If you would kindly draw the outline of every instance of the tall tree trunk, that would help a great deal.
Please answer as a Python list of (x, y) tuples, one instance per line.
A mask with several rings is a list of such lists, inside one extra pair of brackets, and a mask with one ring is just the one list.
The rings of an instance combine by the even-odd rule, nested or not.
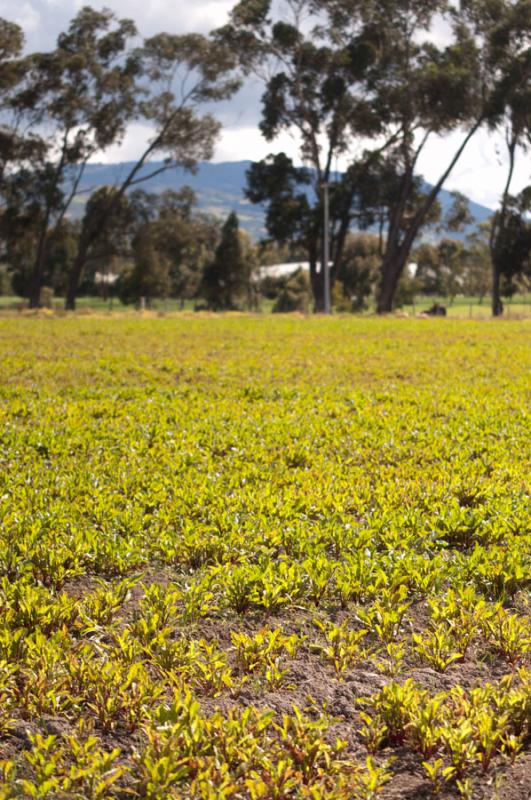
[(356, 190), (352, 189), (349, 193), (341, 218), (338, 231), (336, 235), (332, 235), (331, 244), (333, 252), (331, 276), (331, 291), (336, 280), (342, 280), (342, 259), (347, 237), (349, 233), (352, 220), (351, 217), (351, 208)]
[(492, 313), (495, 318), (503, 314), (503, 305), (501, 299), (501, 289), (500, 285), (501, 281), (501, 276), (495, 260), (493, 260), (492, 269)]
[[(382, 276), (377, 302), (377, 312), (381, 314), (388, 313), (392, 311), (396, 291), (400, 277), (409, 259), (416, 238), (446, 181), (460, 158), (470, 140), (482, 124), (484, 118), (480, 118), (469, 131), (435, 186), (433, 187), (406, 230), (401, 241), (401, 215), (393, 214), (392, 229), (392, 235), (388, 241), (381, 272)], [(402, 210), (406, 204), (402, 196), (399, 202)], [(408, 175), (404, 179), (409, 182)]]
[(33, 309), (40, 307), (40, 299), (44, 275), (44, 265), (48, 233), (48, 228), (50, 220), (50, 209), (47, 207), (39, 236), (29, 291), (29, 307)]
[(76, 298), (82, 273), (87, 257), (89, 247), (89, 243), (81, 239), (79, 243), (77, 252), (69, 275), (65, 303), (65, 310), (74, 311), (76, 307)]
[(392, 313), (394, 306), (394, 301), (400, 277), (405, 266), (409, 253), (404, 254), (399, 251), (386, 258), (382, 267), (382, 278), (377, 301), (377, 313), (381, 314)]
[[(40, 308), (40, 298), (44, 276), (44, 263), (53, 211), (53, 200), (47, 196), (44, 214), (38, 241), (30, 287), (29, 302), (30, 308)], [(65, 169), (68, 138), (71, 129), (67, 127), (64, 132), (62, 143), (60, 159), (57, 163), (54, 173), (54, 181), (50, 190), (52, 194), (61, 185), (61, 177)], [(70, 195), (69, 195), (52, 227), (55, 231), (64, 218), (66, 212), (77, 190), (83, 171), (83, 166), (74, 182)]]
[(511, 185), (515, 167), (516, 149), (518, 141), (518, 132), (514, 127), (508, 140), (509, 164), (508, 175), (502, 198), (501, 208), (498, 214), (494, 217), (489, 244), (490, 248), (492, 271), (492, 316), (497, 317), (503, 315), (503, 305), (501, 299), (501, 266), (499, 257), (496, 251), (498, 237), (505, 227)]
[(380, 314), (392, 313), (393, 309), (394, 298), (396, 293), (397, 282), (389, 280), (382, 282), (382, 286), (378, 297), (377, 306), (377, 313)]
[(42, 265), (36, 262), (32, 275), (29, 288), (29, 308), (34, 309), (40, 308), (40, 303), (42, 284)]

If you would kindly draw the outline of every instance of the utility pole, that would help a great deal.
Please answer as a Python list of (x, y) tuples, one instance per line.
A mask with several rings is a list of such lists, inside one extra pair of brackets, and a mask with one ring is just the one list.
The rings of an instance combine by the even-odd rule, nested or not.
[(324, 217), (323, 224), (323, 268), (324, 290), (324, 313), (328, 315), (331, 314), (330, 274), (329, 270), (330, 252), (329, 223), (329, 183), (324, 181), (322, 184), (323, 194)]

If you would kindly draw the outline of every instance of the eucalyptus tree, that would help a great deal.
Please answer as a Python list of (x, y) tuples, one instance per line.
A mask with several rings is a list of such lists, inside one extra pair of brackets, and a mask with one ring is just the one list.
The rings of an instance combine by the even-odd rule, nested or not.
[(13, 105), (13, 99), (26, 74), (27, 66), (27, 59), (23, 56), (24, 36), (21, 26), (0, 17), (0, 198), (2, 205), (6, 202), (5, 191), (5, 184), (6, 172), (11, 165), (15, 165), (19, 160), (32, 154), (35, 147), (39, 142), (38, 137), (29, 134), (24, 125), (23, 113)]
[[(490, 61), (504, 64), (504, 74), (492, 102), (492, 114), (489, 124), (492, 129), (503, 132), (506, 141), (508, 169), (499, 209), (493, 218), (490, 237), (490, 247), (492, 271), (492, 314), (499, 317), (503, 310), (501, 299), (501, 283), (504, 276), (510, 280), (525, 260), (518, 256), (514, 249), (518, 250), (520, 246), (516, 244), (515, 239), (525, 238), (526, 193), (515, 199), (511, 192), (518, 153), (526, 153), (531, 145), (531, 0), (518, 0), (502, 10), (495, 5), (496, 13), (491, 20), (490, 46)], [(508, 252), (513, 248), (513, 258), (508, 258)]]
[[(33, 130), (28, 117), (29, 107), (22, 107), (15, 101), (27, 74), (29, 58), (23, 55), (24, 41), (23, 30), (16, 24), (0, 17), (0, 227), (1, 257), (24, 265), (23, 270), (27, 270), (30, 243), (35, 240), (35, 232), (39, 209), (34, 206), (26, 208), (23, 214), (18, 213), (31, 185), (24, 167), (41, 159), (46, 145), (37, 132)], [(16, 241), (19, 236), (22, 240), (20, 247)]]
[[(316, 283), (316, 265), (319, 259), (318, 246), (320, 231), (320, 215), (311, 201), (312, 174), (310, 170), (295, 166), (292, 159), (281, 152), (251, 164), (246, 174), (247, 182), (245, 194), (252, 203), (261, 204), (266, 207), (265, 220), (265, 227), (271, 241), (285, 248), (288, 254), (302, 247), (310, 262), (313, 281)], [(319, 295), (319, 287), (316, 285), (314, 292)]]
[[(354, 218), (362, 211), (380, 221), (384, 244), (377, 307), (382, 314), (391, 310), (399, 281), (421, 229), (431, 221), (440, 191), (474, 135), (493, 115), (493, 104), (512, 58), (509, 43), (494, 43), (495, 28), (521, 0), (462, 0), (454, 3), (444, 0), (288, 0), (283, 4), (259, 0), (242, 0), (233, 10), (229, 24), (218, 33), (238, 52), (244, 69), (261, 77), (265, 84), (260, 130), (271, 141), (282, 131), (297, 131), (301, 142), (300, 157), (312, 170), (309, 180), (314, 191), (311, 214), (304, 206), (304, 189), (290, 192), (291, 209), (313, 219), (314, 231), (308, 221), (314, 251), (320, 229), (319, 191), (322, 184), (330, 180), (335, 158), (340, 157), (350, 166), (338, 180), (338, 220), (335, 262), (339, 266), (342, 243)], [(431, 188), (425, 188), (417, 171), (431, 139), (455, 133), (461, 138)], [(379, 172), (390, 181), (378, 198), (370, 187), (372, 177)], [(313, 290), (319, 290), (315, 255), (309, 249)], [(433, 30), (440, 24), (446, 25), (447, 38), (437, 44)], [(274, 210), (281, 198), (268, 192), (261, 195)], [(257, 198), (260, 194), (255, 183), (250, 187)]]
[[(455, 3), (407, 0), (378, 0), (369, 7), (367, 19), (378, 33), (382, 53), (368, 79), (384, 108), (391, 129), (402, 131), (394, 149), (402, 179), (402, 188), (389, 225), (377, 309), (383, 313), (391, 310), (398, 281), (409, 259), (413, 244), (438, 195), (470, 141), (481, 126), (493, 123), (498, 118), (501, 99), (505, 96), (508, 85), (515, 85), (510, 76), (514, 70), (522, 76), (522, 56), (526, 62), (529, 37), (529, 0), (463, 0)], [(454, 131), (461, 138), (441, 170), (440, 175), (413, 214), (404, 212), (407, 205), (413, 176), (428, 143), (434, 136), (446, 136)], [(436, 48), (428, 39), (436, 19), (446, 19), (451, 31), (447, 45)], [(528, 72), (523, 84), (529, 90)], [(428, 37), (424, 42), (421, 37), (423, 31)]]
[[(153, 299), (166, 299), (169, 295), (171, 290), (170, 267), (169, 261), (157, 246), (157, 240), (154, 223), (146, 223), (138, 232), (133, 241), (133, 251), (134, 267), (126, 282), (129, 299), (134, 299), (138, 302), (142, 297), (149, 307)], [(122, 292), (122, 300), (128, 295)]]
[(511, 196), (504, 198), (503, 207), (503, 219), (501, 223), (497, 220), (502, 212), (500, 211), (495, 215), (493, 224), (496, 230), (495, 240), (491, 240), (491, 258), (495, 266), (492, 279), (498, 281), (492, 296), (498, 299), (499, 306), (492, 309), (496, 316), (502, 313), (501, 294), (512, 295), (519, 280), (523, 279), (527, 287), (531, 278), (531, 185), (515, 197)]
[(339, 27), (330, 11), (331, 4), (317, 0), (287, 0), (278, 4), (265, 0), (241, 0), (231, 13), (229, 22), (216, 36), (237, 52), (243, 72), (257, 76), (264, 84), (260, 129), (266, 140), (273, 141), (283, 131), (296, 132), (300, 143), (300, 156), (307, 168), (299, 171), (285, 154), (277, 154), (253, 167), (249, 176), (249, 197), (255, 202), (267, 202), (270, 233), (280, 242), (303, 243), (308, 253), (313, 294), (317, 311), (323, 308), (323, 269), (319, 270), (323, 228), (322, 197), (324, 185), (335, 181), (331, 212), (338, 223), (334, 252), (335, 268), (350, 225), (350, 212), (356, 189), (345, 175), (335, 175), (337, 159), (349, 153), (362, 136), (377, 136), (383, 129), (364, 82), (365, 69), (374, 57), (372, 50), (359, 41), (362, 22), (361, 3), (354, 5)]
[[(484, 76), (479, 68), (480, 46), (456, 9), (449, 7), (447, 0), (375, 0), (364, 6), (362, 40), (375, 54), (365, 73), (366, 84), (373, 96), (373, 103), (387, 137), (396, 136), (386, 153), (386, 160), (395, 176), (395, 188), (388, 207), (377, 309), (381, 314), (392, 310), (398, 283), (411, 256), (412, 248), (419, 233), (429, 220), (441, 190), (470, 140), (484, 121), (485, 113), (483, 98)], [(432, 137), (445, 136), (455, 131), (461, 131), (461, 139), (456, 149), (449, 157), (433, 187), (428, 189), (419, 184), (418, 165)], [(452, 24), (447, 43), (436, 45), (432, 35), (435, 24)], [(346, 0), (333, 1), (339, 22), (347, 13), (351, 3)]]
[(165, 255), (168, 260), (171, 283), (171, 295), (179, 299), (183, 307), (185, 300), (191, 300), (198, 295), (205, 269), (213, 260), (220, 236), (221, 221), (216, 217), (197, 208), (197, 199), (193, 191), (188, 187), (184, 187), (178, 191), (167, 190), (158, 196), (158, 210), (157, 225), (159, 248)]
[[(139, 156), (108, 194), (107, 203), (100, 204), (98, 210), (85, 220), (79, 241), (78, 250), (70, 276), (65, 304), (67, 309), (75, 309), (76, 296), (84, 265), (91, 250), (113, 217), (114, 211), (128, 191), (168, 169), (178, 167), (193, 170), (199, 160), (209, 159), (221, 125), (210, 113), (199, 112), (198, 106), (227, 98), (239, 87), (239, 80), (232, 75), (233, 57), (228, 49), (198, 34), (176, 35), (161, 33), (145, 40), (134, 54), (135, 61), (140, 65), (140, 72), (135, 84), (136, 100), (133, 118), (150, 126), (152, 134)], [(157, 165), (151, 163), (154, 158), (160, 159)]]
[[(242, 0), (233, 10), (229, 24), (218, 33), (239, 53), (244, 70), (257, 74), (265, 83), (260, 127), (266, 139), (273, 140), (281, 131), (298, 131), (301, 158), (311, 170), (297, 170), (282, 156), (273, 157), (250, 170), (249, 197), (255, 202), (267, 202), (269, 230), (279, 232), (273, 218), (286, 230), (291, 221), (293, 233), (307, 245), (316, 307), (321, 308), (323, 271), (318, 272), (318, 251), (322, 231), (321, 186), (330, 182), (337, 157), (351, 165), (335, 178), (331, 206), (334, 236), (332, 280), (339, 273), (344, 242), (354, 219), (360, 228), (378, 221), (385, 246), (382, 256), (381, 283), (378, 301), (379, 312), (391, 309), (397, 285), (419, 231), (431, 218), (439, 191), (473, 133), (482, 122), (476, 72), (470, 60), (471, 39), (456, 31), (450, 46), (436, 47), (429, 36), (435, 20), (449, 13), (447, 0), (288, 0), (283, 4), (273, 4), (264, 0)], [(448, 133), (463, 124), (471, 125), (464, 142), (432, 192), (425, 194), (415, 169), (431, 135)]]
[(466, 236), (466, 260), (463, 285), (463, 291), (466, 296), (477, 296), (479, 304), (483, 303), (484, 298), (491, 292), (492, 284), (491, 255), (489, 246), (491, 222), (486, 220)]
[(49, 52), (34, 53), (27, 58), (24, 80), (10, 103), (38, 133), (43, 143), (39, 157), (19, 164), (19, 177), (25, 177), (26, 197), (22, 205), (38, 209), (33, 218), (38, 229), (29, 296), (31, 306), (38, 306), (43, 281), (47, 239), (62, 222), (78, 190), (85, 166), (90, 158), (122, 139), (129, 121), (134, 118), (137, 92), (136, 79), (140, 70), (139, 60), (132, 47), (138, 31), (130, 20), (119, 19), (109, 10), (97, 11), (86, 6), (80, 10), (65, 32), (60, 34), (55, 48)]

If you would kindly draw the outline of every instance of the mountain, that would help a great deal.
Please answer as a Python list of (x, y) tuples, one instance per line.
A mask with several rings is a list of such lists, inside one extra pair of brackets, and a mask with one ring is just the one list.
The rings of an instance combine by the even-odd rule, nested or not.
[[(242, 227), (256, 240), (265, 236), (263, 207), (252, 205), (245, 197), (246, 172), (250, 165), (250, 161), (215, 163), (201, 162), (195, 174), (179, 169), (169, 170), (141, 184), (139, 188), (155, 192), (161, 192), (167, 189), (177, 190), (186, 185), (190, 186), (196, 194), (200, 209), (225, 218), (232, 209), (237, 213)], [(72, 216), (80, 217), (89, 191), (104, 185), (112, 185), (121, 179), (132, 166), (129, 162), (114, 164), (87, 164), (80, 188), (84, 193), (78, 196), (72, 208)], [(470, 209), (475, 221), (473, 227), (491, 216), (492, 210), (470, 201)], [(452, 202), (451, 192), (443, 190), (439, 198), (444, 212), (449, 208)], [(162, 164), (152, 163), (144, 168), (140, 175), (151, 172)]]

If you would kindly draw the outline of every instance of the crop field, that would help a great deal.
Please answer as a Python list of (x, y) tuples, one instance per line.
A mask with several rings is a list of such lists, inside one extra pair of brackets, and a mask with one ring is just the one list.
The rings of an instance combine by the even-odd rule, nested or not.
[(0, 319), (0, 799), (99, 800), (142, 798), (149, 800), (347, 800), (456, 798), (529, 800), (531, 781), (531, 532), (529, 509), (530, 323), (522, 322), (180, 316), (161, 318)]

